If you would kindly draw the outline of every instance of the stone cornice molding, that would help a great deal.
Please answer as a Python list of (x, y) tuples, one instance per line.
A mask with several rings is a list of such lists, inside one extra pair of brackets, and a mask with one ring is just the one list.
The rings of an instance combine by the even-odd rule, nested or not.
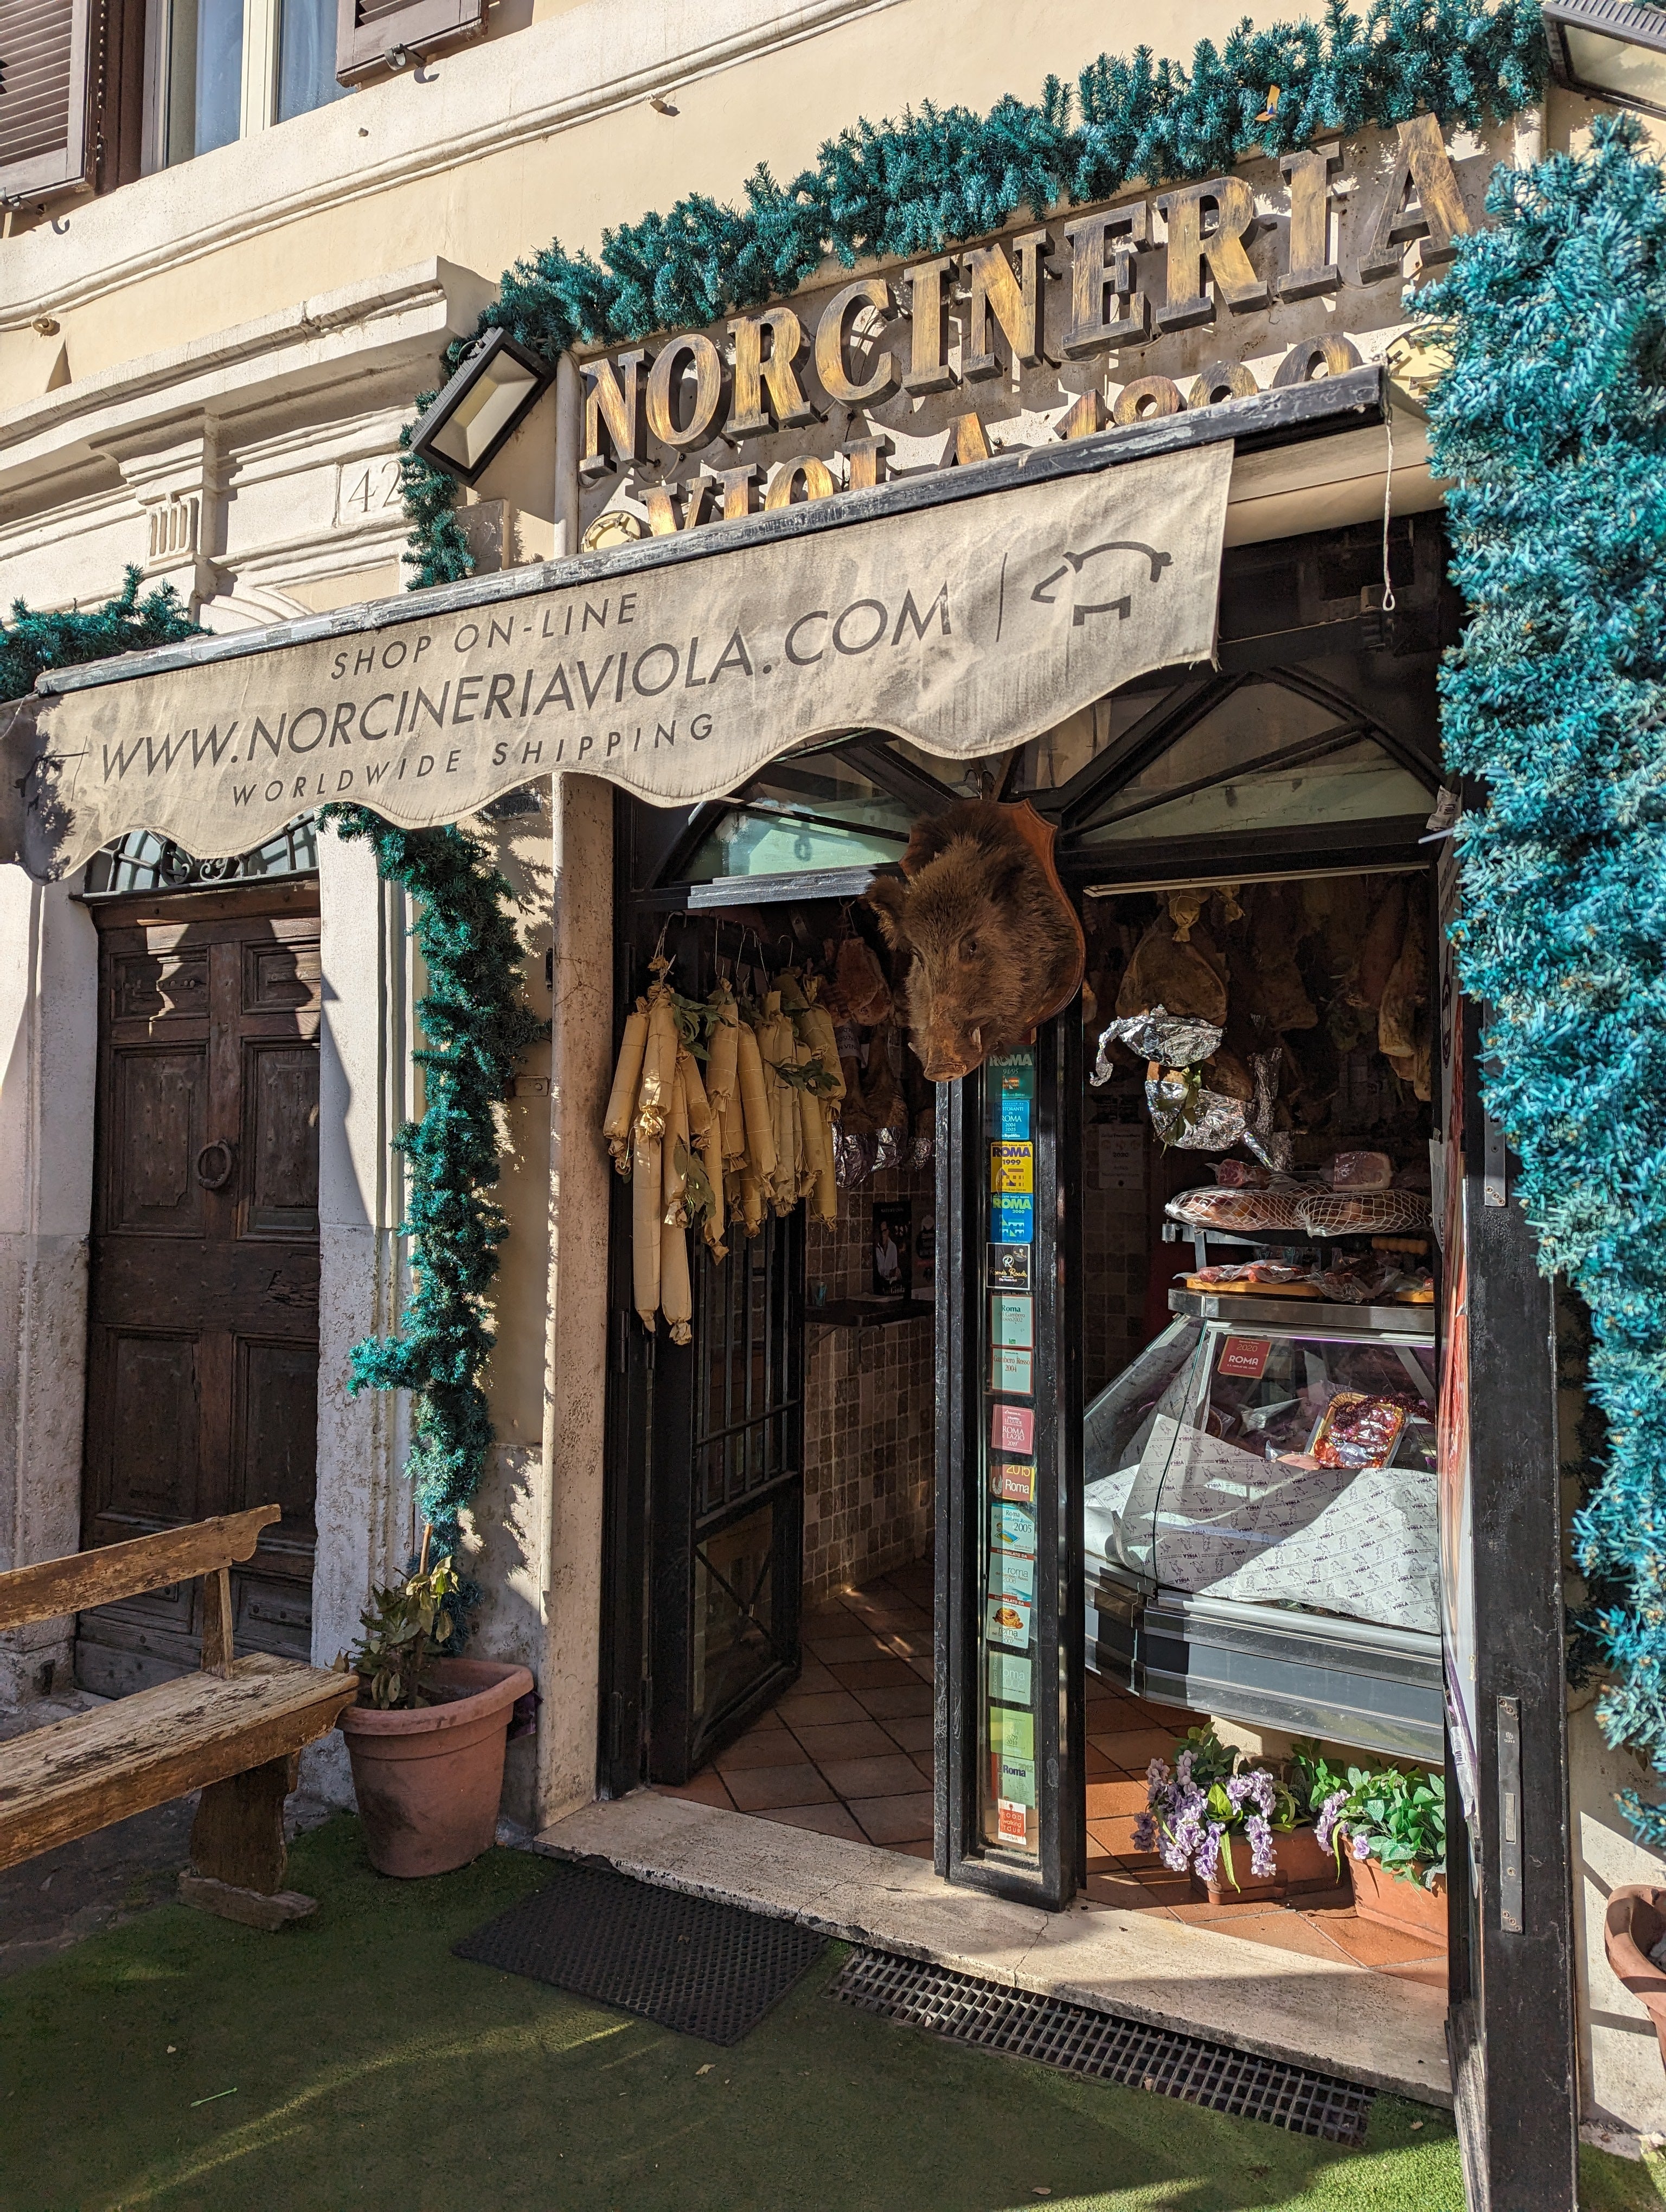
[(269, 389), (292, 397), (312, 383), (337, 382), (347, 368), (410, 368), (435, 361), (449, 338), (470, 329), (491, 289), (471, 272), (437, 258), (317, 296), (178, 348), (136, 358), (0, 412), (0, 500), (18, 494), (31, 479), (58, 472), (70, 453), (112, 452), (130, 439), (153, 441), (164, 421), (248, 407)]
[[(170, 270), (310, 215), (383, 192), (599, 118), (659, 93), (813, 36), (842, 21), (901, 4), (895, 0), (703, 0), (693, 9), (666, 9), (662, 0), (585, 0), (571, 11), (433, 61), (416, 76), (404, 74), (324, 108), (62, 211), (55, 221), (0, 242), (5, 276), (0, 330), (26, 329), (40, 314), (60, 315), (164, 270)], [(508, 39), (514, 41), (514, 67), (506, 67)]]

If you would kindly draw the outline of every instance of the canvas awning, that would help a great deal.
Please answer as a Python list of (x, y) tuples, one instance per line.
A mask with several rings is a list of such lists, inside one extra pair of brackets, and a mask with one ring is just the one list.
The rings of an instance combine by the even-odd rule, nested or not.
[(533, 778), (574, 770), (602, 775), (658, 804), (684, 805), (731, 792), (767, 762), (810, 739), (862, 726), (891, 732), (949, 760), (977, 757), (1025, 742), (1142, 672), (1213, 659), (1219, 565), (1234, 442), (1356, 425), (1380, 403), (1375, 370), (1065, 446), (1010, 457), (260, 631), (235, 633), (50, 674), (4, 725), (5, 776), (0, 852), (44, 880), (67, 872), (123, 832), (146, 828), (207, 859), (251, 850), (304, 809), (349, 799), (410, 829), (456, 819)]

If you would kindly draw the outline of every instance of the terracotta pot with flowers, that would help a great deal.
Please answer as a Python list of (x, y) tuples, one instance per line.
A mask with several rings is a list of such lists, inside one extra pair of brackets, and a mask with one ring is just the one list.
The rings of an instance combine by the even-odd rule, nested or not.
[(1445, 1803), (1444, 1776), (1422, 1770), (1347, 1768), (1345, 1778), (1331, 1773), (1331, 1788), (1317, 1814), (1316, 1834), (1353, 1881), (1356, 1913), (1444, 1949), (1447, 1942)]
[(1195, 1727), (1176, 1745), (1175, 1765), (1153, 1759), (1147, 1771), (1148, 1810), (1134, 1820), (1135, 1847), (1157, 1853), (1171, 1871), (1190, 1873), (1195, 1893), (1213, 1903), (1275, 1899), (1335, 1887), (1341, 1878), (1311, 1823), (1311, 1766), (1301, 1752), (1278, 1768), (1222, 1742), (1212, 1725)]
[(459, 1579), (449, 1555), (430, 1568), (425, 1530), (422, 1565), (406, 1582), (374, 1590), (361, 1620), (364, 1635), (351, 1656), (337, 1662), (361, 1676), (359, 1699), (344, 1711), (338, 1723), (346, 1740), (368, 1855), (379, 1872), (404, 1878), (443, 1874), (465, 1864), (493, 1844), (512, 1708), (534, 1687), (531, 1673), (519, 1665), (439, 1656), (454, 1637)]

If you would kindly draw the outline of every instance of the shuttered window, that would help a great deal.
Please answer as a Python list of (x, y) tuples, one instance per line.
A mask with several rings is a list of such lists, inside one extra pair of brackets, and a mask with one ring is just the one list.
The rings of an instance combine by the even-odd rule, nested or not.
[(483, 33), (485, 27), (485, 0), (339, 0), (336, 75), (346, 83), (386, 68), (389, 50), (400, 49), (413, 58)]
[(90, 0), (0, 0), (0, 199), (25, 200), (80, 188), (90, 180), (91, 135), (88, 129)]

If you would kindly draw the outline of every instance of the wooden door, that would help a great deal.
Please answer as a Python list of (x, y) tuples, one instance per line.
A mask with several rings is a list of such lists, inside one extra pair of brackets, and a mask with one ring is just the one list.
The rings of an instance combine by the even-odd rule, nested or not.
[[(124, 899), (93, 909), (100, 933), (100, 1021), (82, 1534), (84, 1548), (272, 1501), (283, 1513), (246, 1567), (232, 1569), (238, 1647), (310, 1656), (318, 1364), (318, 1061), (321, 970), (314, 884)], [(81, 1616), (76, 1679), (87, 1689), (120, 1694), (198, 1663), (198, 1585), (194, 1583)]]

